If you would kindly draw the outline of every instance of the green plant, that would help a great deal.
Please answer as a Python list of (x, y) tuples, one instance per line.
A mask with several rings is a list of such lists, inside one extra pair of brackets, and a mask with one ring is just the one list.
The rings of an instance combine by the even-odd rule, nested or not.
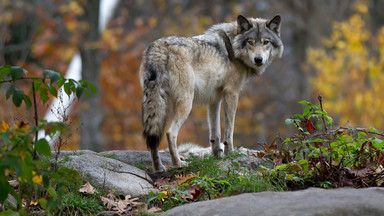
[(384, 174), (382, 168), (384, 164), (383, 139), (384, 135), (372, 128), (366, 129), (365, 128), (341, 127), (334, 129), (332, 127), (333, 120), (322, 107), (322, 98), (319, 96), (320, 105), (314, 105), (310, 102), (304, 101), (298, 102), (306, 106), (302, 114), (297, 114), (286, 120), (286, 124), (292, 124), (296, 127), (298, 134), (284, 140), (282, 145), (289, 147), (278, 149), (276, 144), (272, 145), (266, 149), (266, 156), (274, 160), (276, 164), (275, 169), (266, 169), (266, 174), (276, 179), (281, 178), (285, 180), (288, 187), (299, 188), (304, 188), (310, 186), (318, 186), (323, 188), (349, 186), (359, 187), (376, 186), (380, 186), (383, 181), (382, 175)]
[[(70, 79), (65, 79), (61, 73), (53, 70), (45, 70), (42, 77), (27, 77), (28, 72), (20, 67), (7, 65), (0, 67), (0, 85), (7, 82), (12, 83), (22, 80), (30, 81), (31, 87), (31, 93), (33, 100), (21, 89), (16, 88), (15, 84), (10, 87), (6, 93), (6, 99), (12, 98), (13, 104), (19, 108), (23, 101), (28, 109), (33, 105), (35, 125), (33, 127), (23, 122), (19, 122), (16, 126), (11, 128), (6, 122), (2, 121), (0, 129), (0, 171), (0, 203), (4, 203), (10, 193), (16, 200), (18, 205), (13, 209), (8, 209), (6, 214), (11, 213), (22, 215), (27, 215), (30, 209), (32, 202), (38, 201), (41, 207), (51, 214), (57, 211), (61, 203), (61, 199), (64, 195), (69, 185), (80, 181), (79, 175), (76, 171), (63, 167), (59, 168), (55, 167), (46, 166), (44, 160), (39, 159), (39, 157), (51, 157), (51, 149), (46, 138), (38, 138), (38, 132), (43, 130), (47, 136), (53, 137), (57, 133), (65, 134), (68, 130), (68, 126), (64, 123), (60, 122), (48, 122), (44, 120), (38, 120), (36, 98), (39, 95), (44, 104), (49, 100), (49, 94), (57, 98), (57, 88), (64, 86), (65, 93), (69, 96), (73, 91), (79, 99), (84, 91), (88, 95), (96, 90), (94, 85), (85, 81), (77, 81)], [(18, 182), (17, 190), (16, 186), (12, 187), (9, 182), (12, 178)]]
[(159, 206), (165, 211), (173, 207), (187, 203), (210, 199), (214, 199), (235, 194), (247, 192), (258, 192), (268, 190), (276, 191), (282, 189), (274, 185), (266, 178), (259, 173), (240, 166), (238, 162), (232, 160), (245, 155), (235, 151), (234, 153), (224, 158), (224, 162), (211, 156), (206, 156), (203, 158), (193, 157), (188, 159), (188, 166), (178, 169), (170, 170), (171, 177), (168, 179), (161, 178), (161, 182), (166, 182), (170, 185), (161, 185), (161, 183), (155, 183), (161, 192), (149, 192), (147, 203), (151, 206)]

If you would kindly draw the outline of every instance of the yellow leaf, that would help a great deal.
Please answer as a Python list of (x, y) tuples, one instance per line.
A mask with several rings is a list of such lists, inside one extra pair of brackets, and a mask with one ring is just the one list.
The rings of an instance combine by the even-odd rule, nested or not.
[(31, 201), (30, 205), (33, 206), (38, 206), (39, 202), (37, 201)]
[(35, 175), (32, 179), (33, 182), (37, 184), (42, 185), (42, 175)]
[(194, 175), (190, 174), (186, 176), (184, 176), (176, 175), (175, 177), (177, 181), (178, 185), (180, 185), (186, 182), (190, 179), (195, 177)]
[[(163, 192), (163, 194), (167, 195), (167, 191), (161, 191), (162, 194)], [(165, 200), (163, 197), (162, 199), (163, 203)]]
[(10, 130), (10, 126), (5, 122), (3, 121), (1, 122), (1, 126), (0, 130), (1, 132), (5, 132)]

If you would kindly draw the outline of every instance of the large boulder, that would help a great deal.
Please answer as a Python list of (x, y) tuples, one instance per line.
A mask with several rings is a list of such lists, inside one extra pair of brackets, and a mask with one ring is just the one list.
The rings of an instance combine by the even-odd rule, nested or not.
[[(99, 155), (112, 158), (133, 166), (137, 167), (146, 171), (151, 172), (152, 170), (152, 161), (151, 156), (149, 151), (127, 150), (112, 150), (114, 151), (109, 151), (98, 153), (98, 155)], [(172, 163), (170, 155), (168, 152), (160, 152), (160, 157), (163, 163), (166, 167), (171, 167)]]
[(171, 209), (164, 213), (163, 216), (204, 216), (208, 215), (213, 216), (231, 216), (235, 215), (240, 216), (250, 216), (254, 215), (273, 216), (308, 215), (306, 216), (316, 215), (338, 216), (342, 215), (355, 216), (367, 215), (374, 216), (384, 215), (384, 207), (383, 203), (384, 197), (384, 188), (378, 188), (355, 189), (351, 188), (328, 189), (311, 188), (306, 190), (291, 192), (265, 192), (244, 194), (220, 199), (205, 201), (189, 204)]
[(61, 165), (77, 170), (85, 181), (89, 181), (92, 185), (108, 190), (114, 190), (118, 193), (125, 195), (129, 194), (133, 196), (144, 195), (148, 194), (149, 191), (154, 190), (151, 178), (146, 173), (146, 172), (135, 167), (114, 159), (92, 154), (84, 154), (80, 155), (76, 155), (68, 156), (68, 160)]

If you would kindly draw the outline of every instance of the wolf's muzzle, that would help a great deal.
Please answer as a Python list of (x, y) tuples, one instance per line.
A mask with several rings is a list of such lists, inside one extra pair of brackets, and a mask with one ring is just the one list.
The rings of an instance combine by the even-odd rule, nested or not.
[(257, 66), (259, 66), (263, 65), (263, 58), (259, 56), (258, 56), (254, 58), (254, 61)]

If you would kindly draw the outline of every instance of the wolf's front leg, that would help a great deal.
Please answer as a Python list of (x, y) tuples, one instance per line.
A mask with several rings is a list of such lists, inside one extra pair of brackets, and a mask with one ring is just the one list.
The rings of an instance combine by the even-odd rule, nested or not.
[(210, 142), (212, 146), (212, 153), (215, 157), (219, 158), (222, 157), (224, 150), (225, 149), (221, 148), (220, 141), (221, 136), (220, 127), (220, 113), (221, 101), (219, 101), (209, 105), (208, 110), (208, 121), (210, 132), (209, 136)]
[(236, 112), (238, 101), (238, 94), (234, 93), (227, 93), (224, 97), (224, 105), (223, 103), (224, 109), (224, 118), (225, 122), (224, 137), (224, 141), (225, 149), (223, 153), (228, 154), (233, 151), (233, 138), (234, 124)]

